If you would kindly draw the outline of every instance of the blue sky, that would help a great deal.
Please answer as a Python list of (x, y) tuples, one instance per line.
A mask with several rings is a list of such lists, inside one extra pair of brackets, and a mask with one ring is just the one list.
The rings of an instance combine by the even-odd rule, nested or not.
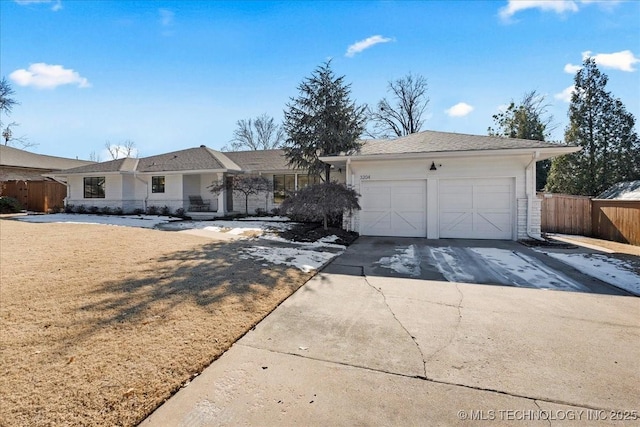
[(44, 154), (87, 159), (92, 151), (101, 154), (102, 161), (109, 158), (103, 151), (105, 142), (134, 141), (141, 157), (202, 145), (218, 149), (230, 141), (237, 121), (266, 113), (281, 121), (287, 102), (298, 94), (297, 85), (330, 57), (334, 71), (350, 83), (354, 101), (371, 105), (387, 95), (387, 83), (411, 73), (426, 77), (430, 101), (423, 129), (485, 135), (497, 110), (531, 90), (544, 94), (557, 127), (552, 139), (562, 140), (567, 121), (568, 102), (564, 100), (584, 55), (592, 56), (609, 78), (608, 88), (638, 120), (640, 113), (640, 2), (636, 1), (336, 1), (285, 2), (0, 0), (0, 74), (10, 80), (19, 103), (8, 120), (20, 123), (14, 133), (37, 145), (29, 150)]

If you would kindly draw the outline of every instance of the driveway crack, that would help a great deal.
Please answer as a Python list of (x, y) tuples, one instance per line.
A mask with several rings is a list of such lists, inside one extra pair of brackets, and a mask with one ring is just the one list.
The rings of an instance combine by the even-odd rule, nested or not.
[(426, 371), (426, 363), (425, 356), (417, 340), (409, 331), (397, 317), (396, 315), (389, 305), (386, 296), (383, 291), (379, 288), (377, 288), (370, 283), (364, 273), (364, 269), (363, 267), (362, 276), (365, 281), (365, 283), (381, 295), (386, 306), (389, 311), (393, 317), (400, 326), (412, 340), (420, 353), (422, 360), (422, 365), (424, 378), (427, 378)]
[[(542, 409), (538, 403), (539, 402), (535, 399), (531, 399), (538, 409), (539, 413), (542, 413), (543, 410)], [(552, 425), (551, 420), (552, 419), (547, 418), (547, 421), (550, 427)]]
[[(434, 358), (438, 354), (451, 345), (457, 333), (461, 323), (462, 317), (462, 304), (464, 299), (464, 295), (460, 288), (458, 283), (454, 283), (456, 289), (459, 295), (459, 299), (456, 306), (458, 314), (457, 320), (449, 339), (446, 343), (437, 349), (432, 353), (429, 356), (425, 361), (425, 373), (426, 371), (426, 363)], [(425, 375), (426, 378), (426, 372)]]

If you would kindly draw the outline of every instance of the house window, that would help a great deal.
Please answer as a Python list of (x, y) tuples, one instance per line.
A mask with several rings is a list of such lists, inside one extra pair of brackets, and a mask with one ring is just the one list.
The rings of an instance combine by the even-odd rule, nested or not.
[(320, 180), (318, 176), (314, 175), (298, 175), (298, 189), (301, 189), (311, 185), (314, 185), (320, 183)]
[(295, 174), (287, 174), (285, 175), (274, 175), (273, 179), (274, 197), (274, 203), (280, 203), (287, 197), (288, 193), (295, 191)]
[(152, 176), (152, 193), (164, 193), (165, 191), (165, 177), (163, 176)]
[(297, 189), (296, 186), (296, 174), (287, 174), (283, 175), (274, 175), (273, 190), (274, 188), (274, 203), (281, 203), (288, 195), (296, 190), (304, 188), (310, 185), (313, 185), (320, 182), (320, 178), (316, 176), (304, 175), (299, 174), (297, 177)]
[(105, 198), (105, 177), (84, 177), (84, 198)]

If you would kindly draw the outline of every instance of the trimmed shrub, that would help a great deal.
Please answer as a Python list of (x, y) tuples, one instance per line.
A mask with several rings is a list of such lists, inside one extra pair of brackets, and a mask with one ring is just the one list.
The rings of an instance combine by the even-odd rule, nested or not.
[(85, 205), (83, 203), (75, 208), (75, 212), (79, 214), (83, 214), (87, 212), (87, 209)]
[(23, 208), (18, 200), (14, 198), (10, 197), (0, 197), (0, 214), (12, 213), (16, 213), (21, 212)]
[(67, 213), (74, 213), (75, 211), (75, 206), (71, 204), (67, 204), (64, 208), (64, 212)]
[(151, 205), (153, 206), (148, 206), (146, 212), (147, 215), (158, 215), (159, 210), (158, 207)]
[(178, 217), (183, 218), (185, 217), (185, 213), (186, 213), (184, 209), (183, 208), (179, 208), (174, 212), (174, 216)]
[(123, 215), (123, 211), (122, 207), (117, 207), (113, 209), (113, 214), (116, 215)]
[(170, 216), (171, 214), (171, 209), (167, 206), (166, 205), (161, 208), (161, 214), (165, 216)]
[(100, 208), (96, 206), (93, 206), (89, 207), (89, 213), (94, 214), (99, 214), (100, 212)]
[(110, 207), (106, 206), (105, 205), (102, 209), (101, 207), (101, 213), (105, 215), (110, 215), (112, 213), (112, 209)]
[(143, 209), (137, 208), (135, 210), (134, 208), (133, 214), (136, 215), (142, 215), (146, 212)]

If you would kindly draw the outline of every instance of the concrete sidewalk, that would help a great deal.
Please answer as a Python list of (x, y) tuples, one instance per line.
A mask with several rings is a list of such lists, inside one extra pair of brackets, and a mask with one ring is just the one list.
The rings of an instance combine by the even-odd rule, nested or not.
[(193, 381), (143, 422), (141, 426), (288, 425), (475, 425), (479, 419), (496, 425), (609, 425), (617, 411), (631, 419), (640, 415), (640, 298), (603, 295), (372, 276), (337, 274), (330, 266), (295, 293)]

